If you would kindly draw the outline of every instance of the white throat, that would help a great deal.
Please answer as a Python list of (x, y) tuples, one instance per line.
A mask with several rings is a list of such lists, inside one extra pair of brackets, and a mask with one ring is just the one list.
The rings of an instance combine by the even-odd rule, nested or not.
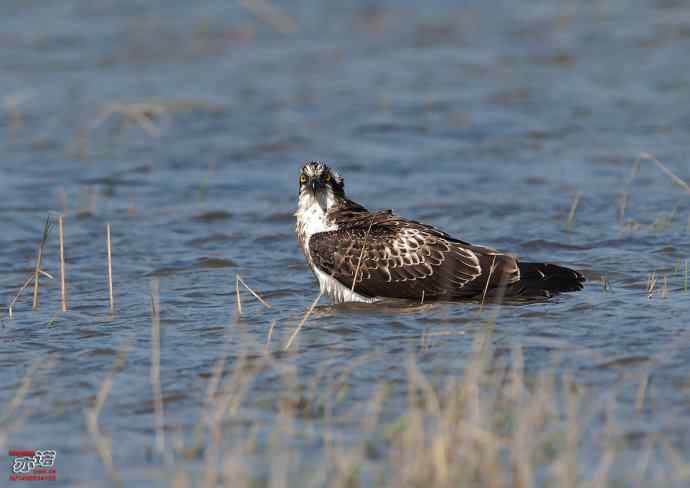
[(299, 196), (298, 207), (295, 214), (297, 218), (297, 226), (296, 230), (301, 240), (304, 251), (308, 256), (308, 243), (311, 236), (317, 233), (336, 230), (337, 226), (328, 219), (327, 212), (335, 203), (335, 196), (329, 187), (326, 191), (321, 192), (316, 197), (306, 190), (301, 192)]

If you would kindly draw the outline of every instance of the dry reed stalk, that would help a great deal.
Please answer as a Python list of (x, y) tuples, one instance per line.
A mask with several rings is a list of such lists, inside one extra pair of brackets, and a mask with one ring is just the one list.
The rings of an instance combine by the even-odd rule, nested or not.
[(195, 459), (203, 448), (205, 424), (208, 422), (209, 413), (214, 403), (214, 398), (218, 390), (225, 366), (225, 357), (218, 359), (213, 367), (211, 376), (207, 385), (205, 401), (201, 416), (194, 429), (193, 444), (191, 448), (186, 448), (182, 445), (177, 448), (177, 451), (182, 454), (185, 459)]
[(39, 245), (37, 253), (34, 275), (34, 284), (33, 299), (32, 310), (37, 310), (39, 307), (39, 296), (40, 280), (43, 252), (48, 236), (50, 225), (50, 217), (47, 217), (44, 227), (42, 238)]
[(618, 212), (618, 216), (619, 224), (623, 225), (625, 222), (625, 213), (627, 208), (629, 197), (629, 193), (627, 190), (621, 194), (619, 203)]
[(204, 487), (214, 487), (218, 485), (218, 471), (217, 467), (220, 444), (222, 433), (220, 425), (225, 411), (223, 408), (218, 408), (217, 403), (214, 399), (219, 389), (225, 365), (225, 359), (223, 358), (217, 361), (207, 388), (206, 407), (207, 412), (205, 413), (207, 428), (211, 437), (211, 445), (206, 448), (204, 453), (205, 475)]
[(496, 256), (495, 253), (492, 257), (492, 261), (490, 267), (490, 272), (485, 285), (483, 292), (479, 310), (480, 314), (483, 309), (483, 308), (486, 296), (489, 286), (493, 273), (495, 270), (495, 264)]
[(480, 339), (480, 349), (476, 353), (480, 355), (480, 359), (483, 358), (479, 363), (482, 368), (486, 366), (493, 356), (493, 349), (492, 340), (493, 334), (503, 303), (507, 286), (507, 275), (502, 275), (498, 284), (494, 301), (495, 305), (492, 316), (485, 323), (485, 334)]
[(238, 315), (241, 316), (242, 314), (242, 308), (240, 291), (239, 284), (239, 274), (237, 274), (236, 277), (236, 284), (235, 288), (236, 298), (236, 307)]
[(135, 196), (133, 192), (130, 192), (128, 196), (128, 205), (127, 212), (128, 216), (132, 217), (136, 215), (137, 211), (135, 199)]
[(171, 485), (174, 488), (188, 488), (192, 486), (192, 482), (187, 474), (184, 470), (182, 466), (178, 465), (175, 469), (175, 475)]
[(615, 460), (617, 452), (615, 446), (607, 446), (599, 464), (594, 474), (591, 484), (591, 488), (606, 488), (609, 484), (609, 474)]
[[(510, 397), (512, 405), (524, 407), (517, 413), (516, 425), (511, 441), (510, 454), (513, 474), (515, 478), (515, 486), (523, 488), (534, 486), (534, 476), (531, 465), (530, 456), (534, 448), (533, 436), (534, 426), (541, 414), (541, 409), (538, 398), (528, 399), (528, 393), (524, 385), (524, 358), (521, 346), (514, 346), (512, 353), (513, 363), (510, 369)], [(525, 408), (529, 405), (534, 408)]]
[(347, 380), (355, 369), (361, 365), (367, 363), (371, 358), (372, 354), (365, 354), (350, 361), (348, 365), (344, 369), (331, 384), (330, 394), (333, 396), (335, 406), (343, 400), (343, 393), (347, 391)]
[(111, 231), (111, 226), (109, 222), (106, 226), (106, 236), (107, 258), (107, 280), (108, 284), (109, 304), (110, 312), (113, 313), (114, 311), (113, 280), (112, 277), (112, 254)]
[(647, 472), (649, 467), (652, 454), (658, 447), (657, 445), (658, 441), (656, 435), (652, 435), (644, 440), (645, 446), (646, 447), (637, 458), (635, 469), (636, 476), (634, 478), (638, 480), (637, 486), (644, 486), (640, 481), (646, 478)]
[(619, 221), (622, 225), (624, 223), (625, 213), (629, 199), (630, 193), (630, 187), (633, 181), (638, 174), (639, 176), (641, 158), (638, 156), (635, 161), (628, 176), (625, 180), (624, 185), (624, 190), (621, 196), (619, 211)]
[(298, 334), (302, 327), (304, 325), (316, 306), (318, 302), (322, 296), (322, 292), (319, 292), (319, 294), (306, 312), (303, 318), (297, 327), (293, 332), (284, 348), (285, 351), (287, 351)]
[(85, 161), (89, 158), (89, 134), (88, 129), (82, 127), (75, 136), (72, 144), (73, 150), (76, 155), (80, 160)]
[(570, 209), (569, 214), (564, 227), (566, 232), (571, 232), (575, 217), (578, 206), (582, 195), (578, 192), (575, 196)]
[(642, 159), (640, 155), (638, 155), (633, 164), (631, 170), (626, 179), (624, 183), (626, 187), (630, 186), (635, 178), (639, 175), (641, 166), (641, 159)]
[[(332, 385), (334, 378), (325, 378), (328, 374), (333, 372), (333, 366), (335, 361), (327, 359), (321, 363), (319, 368), (315, 371), (315, 375), (311, 379), (307, 388), (303, 396), (306, 399), (307, 405), (323, 405), (332, 401), (333, 396), (337, 394), (338, 386)], [(285, 385), (295, 389), (295, 383), (289, 384), (287, 380)], [(331, 445), (325, 444), (326, 449), (329, 449)], [(323, 387), (319, 395), (319, 386)]]
[(64, 248), (64, 219), (61, 214), (58, 218), (59, 241), (60, 263), (60, 278), (61, 300), (61, 306), (63, 313), (68, 310), (67, 298), (66, 281), (65, 261)]
[(297, 22), (290, 16), (273, 5), (267, 0), (240, 0), (240, 5), (246, 8), (254, 14), (257, 18), (271, 26), (275, 30), (283, 34), (294, 34), (297, 30)]
[(474, 339), (472, 346), (472, 356), (465, 371), (460, 389), (467, 411), (466, 416), (471, 419), (475, 419), (480, 416), (480, 412), (478, 384), (482, 373), (486, 365), (485, 363), (488, 356), (484, 351), (491, 350), (486, 348), (487, 338), (492, 332), (490, 328), (483, 328), (481, 334), (477, 334)]
[[(206, 475), (203, 484), (206, 488), (218, 486), (218, 460), (223, 433), (223, 420), (228, 415), (234, 415), (239, 408), (242, 401), (246, 396), (254, 376), (247, 373), (247, 362), (245, 356), (240, 356), (236, 361), (232, 376), (223, 381), (222, 389), (218, 388), (225, 361), (220, 359), (214, 372), (213, 385), (209, 385), (207, 392), (207, 410), (205, 417), (212, 444), (205, 451), (204, 462)], [(265, 366), (265, 361), (260, 361), (252, 367), (251, 374)], [(214, 401), (214, 397), (218, 391), (223, 392)]]
[(19, 298), (21, 294), (29, 285), (34, 279), (34, 274), (32, 271), (24, 283), (20, 288), (15, 296), (8, 306), (8, 313), (10, 320), (13, 319), (13, 312), (14, 306)]
[(68, 215), (69, 213), (68, 195), (64, 188), (59, 189), (59, 199), (61, 203), (62, 211), (62, 215)]
[(10, 125), (10, 133), (12, 136), (24, 126), (24, 118), (21, 111), (19, 109), (19, 105), (33, 96), (29, 93), (23, 93), (19, 92), (14, 94), (6, 95), (3, 99), (4, 106), (9, 116)]
[(651, 272), (648, 278), (647, 285), (647, 293), (649, 300), (653, 297), (655, 290), (657, 281), (656, 272)]
[(226, 359), (221, 357), (216, 363), (213, 368), (211, 377), (207, 386), (206, 397), (206, 403), (207, 407), (212, 406), (214, 398), (219, 388), (225, 366)]
[(272, 320), (272, 321), (270, 325), (264, 349), (265, 352), (268, 352), (275, 325), (276, 325), (276, 320)]
[(247, 452), (252, 452), (251, 447), (247, 448), (243, 446), (239, 446), (233, 450), (232, 454), (223, 454), (223, 461), (222, 478), (224, 482), (222, 486), (226, 488), (251, 488), (257, 486), (250, 475), (248, 467), (243, 458)]
[(242, 315), (242, 308), (241, 304), (239, 284), (242, 284), (261, 304), (270, 309), (271, 305), (266, 302), (260, 295), (247, 285), (238, 273), (236, 276), (236, 295), (238, 315)]
[(88, 213), (91, 215), (96, 215), (97, 211), (98, 193), (96, 186), (88, 186)]
[(563, 381), (561, 389), (565, 396), (566, 423), (565, 428), (565, 445), (559, 460), (556, 464), (557, 471), (560, 475), (558, 482), (558, 486), (567, 487), (576, 487), (578, 482), (577, 463), (577, 449), (579, 438), (578, 422), (579, 400), (579, 396), (572, 378), (570, 374), (566, 373), (563, 377)]
[(100, 431), (98, 420), (100, 413), (111, 390), (114, 382), (114, 378), (118, 371), (122, 369), (126, 357), (128, 352), (128, 345), (117, 354), (115, 362), (111, 371), (106, 377), (101, 385), (96, 397), (96, 403), (93, 408), (87, 408), (84, 412), (88, 431), (94, 442), (99, 455), (109, 474), (113, 482), (117, 486), (123, 486), (122, 480), (113, 462), (112, 453), (112, 441)]
[(21, 380), (18, 388), (11, 400), (0, 411), (0, 450), (5, 448), (7, 439), (11, 434), (20, 430), (26, 418), (32, 413), (30, 407), (21, 407), (30, 392), (36, 374), (40, 369), (49, 370), (53, 368), (56, 362), (56, 356), (53, 352), (49, 354), (31, 362)]
[(424, 334), (427, 338), (434, 337), (443, 337), (462, 336), (467, 334), (464, 330), (447, 330), (443, 331), (426, 332), (426, 330)]
[(18, 410), (28, 394), (31, 388), (35, 374), (40, 367), (44, 364), (45, 360), (44, 358), (40, 358), (40, 360), (34, 360), (27, 369), (14, 396), (3, 409), (2, 416), (0, 419), (0, 425), (4, 425), (10, 419), (15, 417)]
[(90, 130), (95, 128), (116, 114), (122, 115), (126, 121), (137, 125), (148, 134), (151, 138), (158, 138), (161, 134), (161, 129), (152, 122), (158, 117), (165, 115), (167, 109), (163, 105), (147, 103), (111, 103), (100, 110), (95, 121), (91, 122)]
[(672, 472), (676, 474), (676, 479), (684, 480), (687, 485), (687, 481), (690, 477), (690, 465), (684, 460), (682, 455), (671, 443), (668, 438), (661, 438), (660, 443), (666, 453), (672, 467), (673, 467)]
[(427, 352), (429, 349), (427, 335), (427, 330), (426, 327), (422, 334), (420, 348), (421, 351)]
[(636, 412), (640, 413), (644, 407), (647, 389), (649, 384), (650, 375), (649, 372), (646, 372), (640, 383), (637, 394), (635, 404), (635, 408)]
[(600, 278), (600, 282), (602, 286), (602, 291), (604, 292), (608, 292), (610, 289), (609, 281), (607, 277), (603, 275)]
[(164, 418), (162, 395), (160, 380), (160, 286), (158, 278), (154, 278), (151, 282), (151, 291), (150, 295), (152, 316), (151, 343), (151, 361), (150, 378), (152, 386), (154, 401), (154, 409), (155, 443), (156, 449), (159, 454), (165, 454), (165, 447)]
[(518, 344), (512, 346), (512, 352), (511, 356), (513, 360), (511, 370), (511, 396), (513, 401), (517, 401), (525, 394), (524, 373), (524, 361), (523, 348)]
[(690, 194), (690, 186), (682, 179), (676, 175), (665, 165), (654, 156), (648, 153), (642, 152), (644, 153), (640, 153), (639, 158), (641, 159), (653, 161), (674, 183), (683, 189)]
[[(351, 292), (354, 292), (354, 290), (359, 272), (364, 253), (366, 248), (369, 235), (374, 222), (374, 217), (372, 216), (369, 226), (365, 235), (364, 241), (359, 257), (357, 267), (356, 267), (351, 287)], [(423, 302), (423, 297), (422, 300)]]

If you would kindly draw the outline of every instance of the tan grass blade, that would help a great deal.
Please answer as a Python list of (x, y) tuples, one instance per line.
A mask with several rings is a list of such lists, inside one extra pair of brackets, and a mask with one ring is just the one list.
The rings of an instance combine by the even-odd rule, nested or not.
[(160, 381), (160, 287), (159, 280), (154, 278), (151, 283), (151, 292), (150, 296), (152, 315), (151, 344), (151, 361), (150, 378), (152, 386), (154, 401), (154, 413), (155, 443), (156, 451), (160, 454), (165, 454), (165, 448), (164, 415), (163, 408), (162, 393)]
[(674, 183), (685, 190), (686, 192), (690, 194), (690, 186), (682, 179), (676, 175), (665, 165), (654, 156), (651, 154), (644, 152), (640, 154), (640, 158), (643, 159), (652, 161), (668, 176), (669, 176)]
[(313, 311), (322, 296), (322, 292), (320, 292), (305, 314), (303, 318), (297, 327), (293, 332), (284, 348), (285, 352), (289, 349), (299, 332)]
[(64, 244), (64, 219), (61, 214), (58, 218), (59, 241), (60, 263), (60, 279), (61, 301), (61, 307), (63, 312), (67, 312), (68, 308), (67, 298), (66, 281), (65, 261)]
[(111, 390), (113, 385), (115, 376), (122, 368), (128, 351), (128, 347), (126, 347), (118, 353), (112, 371), (105, 378), (96, 396), (96, 402), (93, 408), (87, 408), (84, 412), (86, 419), (87, 429), (96, 447), (96, 449), (112, 480), (116, 486), (122, 486), (122, 480), (117, 470), (113, 461), (112, 450), (112, 443), (111, 439), (101, 432), (98, 421), (100, 413)]
[(492, 257), (492, 261), (490, 267), (490, 272), (486, 282), (486, 284), (483, 291), (479, 312), (481, 313), (482, 310), (484, 305), (486, 296), (490, 283), (493, 273), (495, 270), (495, 263), (496, 257), (495, 253)]
[(369, 225), (365, 237), (359, 257), (357, 267), (356, 267), (351, 287), (351, 292), (354, 292), (354, 290), (356, 283), (364, 253), (367, 245), (369, 235), (374, 222), (374, 218), (373, 215)]
[(39, 307), (39, 299), (40, 279), (43, 255), (44, 248), (48, 237), (50, 226), (50, 217), (48, 217), (45, 223), (42, 238), (38, 248), (34, 276), (34, 284), (33, 299), (32, 310), (37, 310)]
[(114, 311), (114, 300), (113, 287), (112, 264), (112, 254), (111, 231), (111, 225), (108, 223), (106, 227), (106, 236), (107, 258), (107, 280), (108, 284), (109, 304), (110, 310), (112, 314)]
[(297, 32), (297, 23), (293, 18), (273, 5), (267, 0), (240, 0), (240, 4), (254, 14), (257, 18), (266, 23), (278, 32), (285, 34), (291, 34)]
[(263, 305), (267, 308), (271, 309), (271, 305), (264, 300), (260, 295), (247, 285), (239, 274), (236, 274), (236, 289), (237, 296), (239, 307), (238, 305), (238, 310), (241, 315), (241, 306), (239, 296), (239, 288), (237, 284), (240, 283)]
[(576, 213), (579, 203), (581, 199), (581, 194), (577, 193), (575, 196), (570, 209), (568, 217), (565, 224), (565, 228), (566, 232), (571, 232), (573, 225)]

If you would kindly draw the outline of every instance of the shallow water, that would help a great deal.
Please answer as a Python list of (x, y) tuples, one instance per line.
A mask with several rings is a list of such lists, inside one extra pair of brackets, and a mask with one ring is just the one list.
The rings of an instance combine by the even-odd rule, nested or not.
[[(30, 2), (4, 1), (0, 18), (0, 92), (5, 101), (0, 123), (1, 304), (9, 304), (32, 268), (47, 211), (64, 212), (70, 312), (60, 313), (58, 283), (42, 278), (41, 310), (31, 313), (30, 289), (24, 292), (10, 321), (4, 306), (0, 328), (0, 405), (8, 405), (32, 364), (39, 369), (20, 410), (25, 420), (0, 441), (8, 449), (56, 448), (60, 481), (68, 484), (109, 481), (83, 417), (121, 350), (129, 351), (99, 420), (112, 439), (113, 459), (126, 483), (148, 486), (162, 462), (153, 455), (154, 423), (151, 382), (151, 287), (160, 284), (161, 382), (168, 439), (192, 437), (215, 361), (224, 357), (231, 366), (241, 356), (261, 353), (272, 323), (271, 349), (279, 352), (318, 292), (293, 233), (299, 164), (306, 159), (326, 159), (341, 171), (350, 197), (370, 208), (394, 208), (399, 214), (434, 224), (463, 239), (580, 269), (590, 279), (584, 291), (541, 303), (480, 309), (476, 303), (411, 306), (319, 306), (300, 332), (294, 354), (277, 356), (305, 389), (323, 372), (328, 379), (351, 367), (344, 406), (369, 398), (377, 382), (392, 384), (384, 419), (394, 419), (405, 405), (406, 360), (414, 353), (421, 371), (445, 379), (461, 373), (486, 317), (498, 312), (492, 340), (499, 355), (521, 344), (530, 376), (551, 365), (570, 374), (602, 403), (615, 396), (623, 437), (632, 438), (629, 456), (651, 436), (664, 435), (680, 453), (690, 452), (688, 295), (684, 266), (690, 256), (690, 197), (648, 159), (633, 173), (635, 159), (642, 150), (653, 154), (681, 178), (688, 180), (690, 8), (679, 2), (532, 2), (527, 10), (512, 2), (432, 2), (417, 16), (411, 2), (357, 2), (355, 6), (305, 1), (280, 4), (297, 20), (298, 32), (283, 35), (239, 6), (222, 1), (189, 2)], [(276, 374), (259, 374), (235, 422), (272, 422), (279, 413), (261, 403), (278, 388)], [(109, 314), (105, 270), (105, 223), (112, 224), (115, 313)], [(273, 306), (267, 310), (243, 289), (243, 316), (236, 316), (234, 290), (236, 272)], [(118, 112), (121, 103), (162, 103), (149, 123)], [(643, 375), (650, 374), (653, 406), (634, 415), (636, 394)], [(51, 233), (43, 269), (58, 278), (56, 232)], [(291, 446), (307, 460), (321, 449), (296, 435)], [(354, 423), (342, 422), (334, 434), (356, 443)], [(566, 223), (575, 195), (581, 195), (569, 232)], [(620, 457), (612, 471), (624, 478), (627, 459)], [(657, 287), (649, 297), (649, 273), (656, 273)], [(629, 196), (621, 218), (621, 196)], [(585, 461), (582, 475), (593, 476)]]

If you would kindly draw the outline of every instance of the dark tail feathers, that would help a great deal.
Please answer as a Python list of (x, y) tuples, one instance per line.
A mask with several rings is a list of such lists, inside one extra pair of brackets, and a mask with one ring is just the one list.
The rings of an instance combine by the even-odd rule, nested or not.
[(549, 296), (563, 292), (577, 291), (582, 289), (585, 279), (582, 274), (569, 268), (547, 263), (539, 263), (519, 262), (520, 280), (513, 285), (515, 294), (522, 296)]

